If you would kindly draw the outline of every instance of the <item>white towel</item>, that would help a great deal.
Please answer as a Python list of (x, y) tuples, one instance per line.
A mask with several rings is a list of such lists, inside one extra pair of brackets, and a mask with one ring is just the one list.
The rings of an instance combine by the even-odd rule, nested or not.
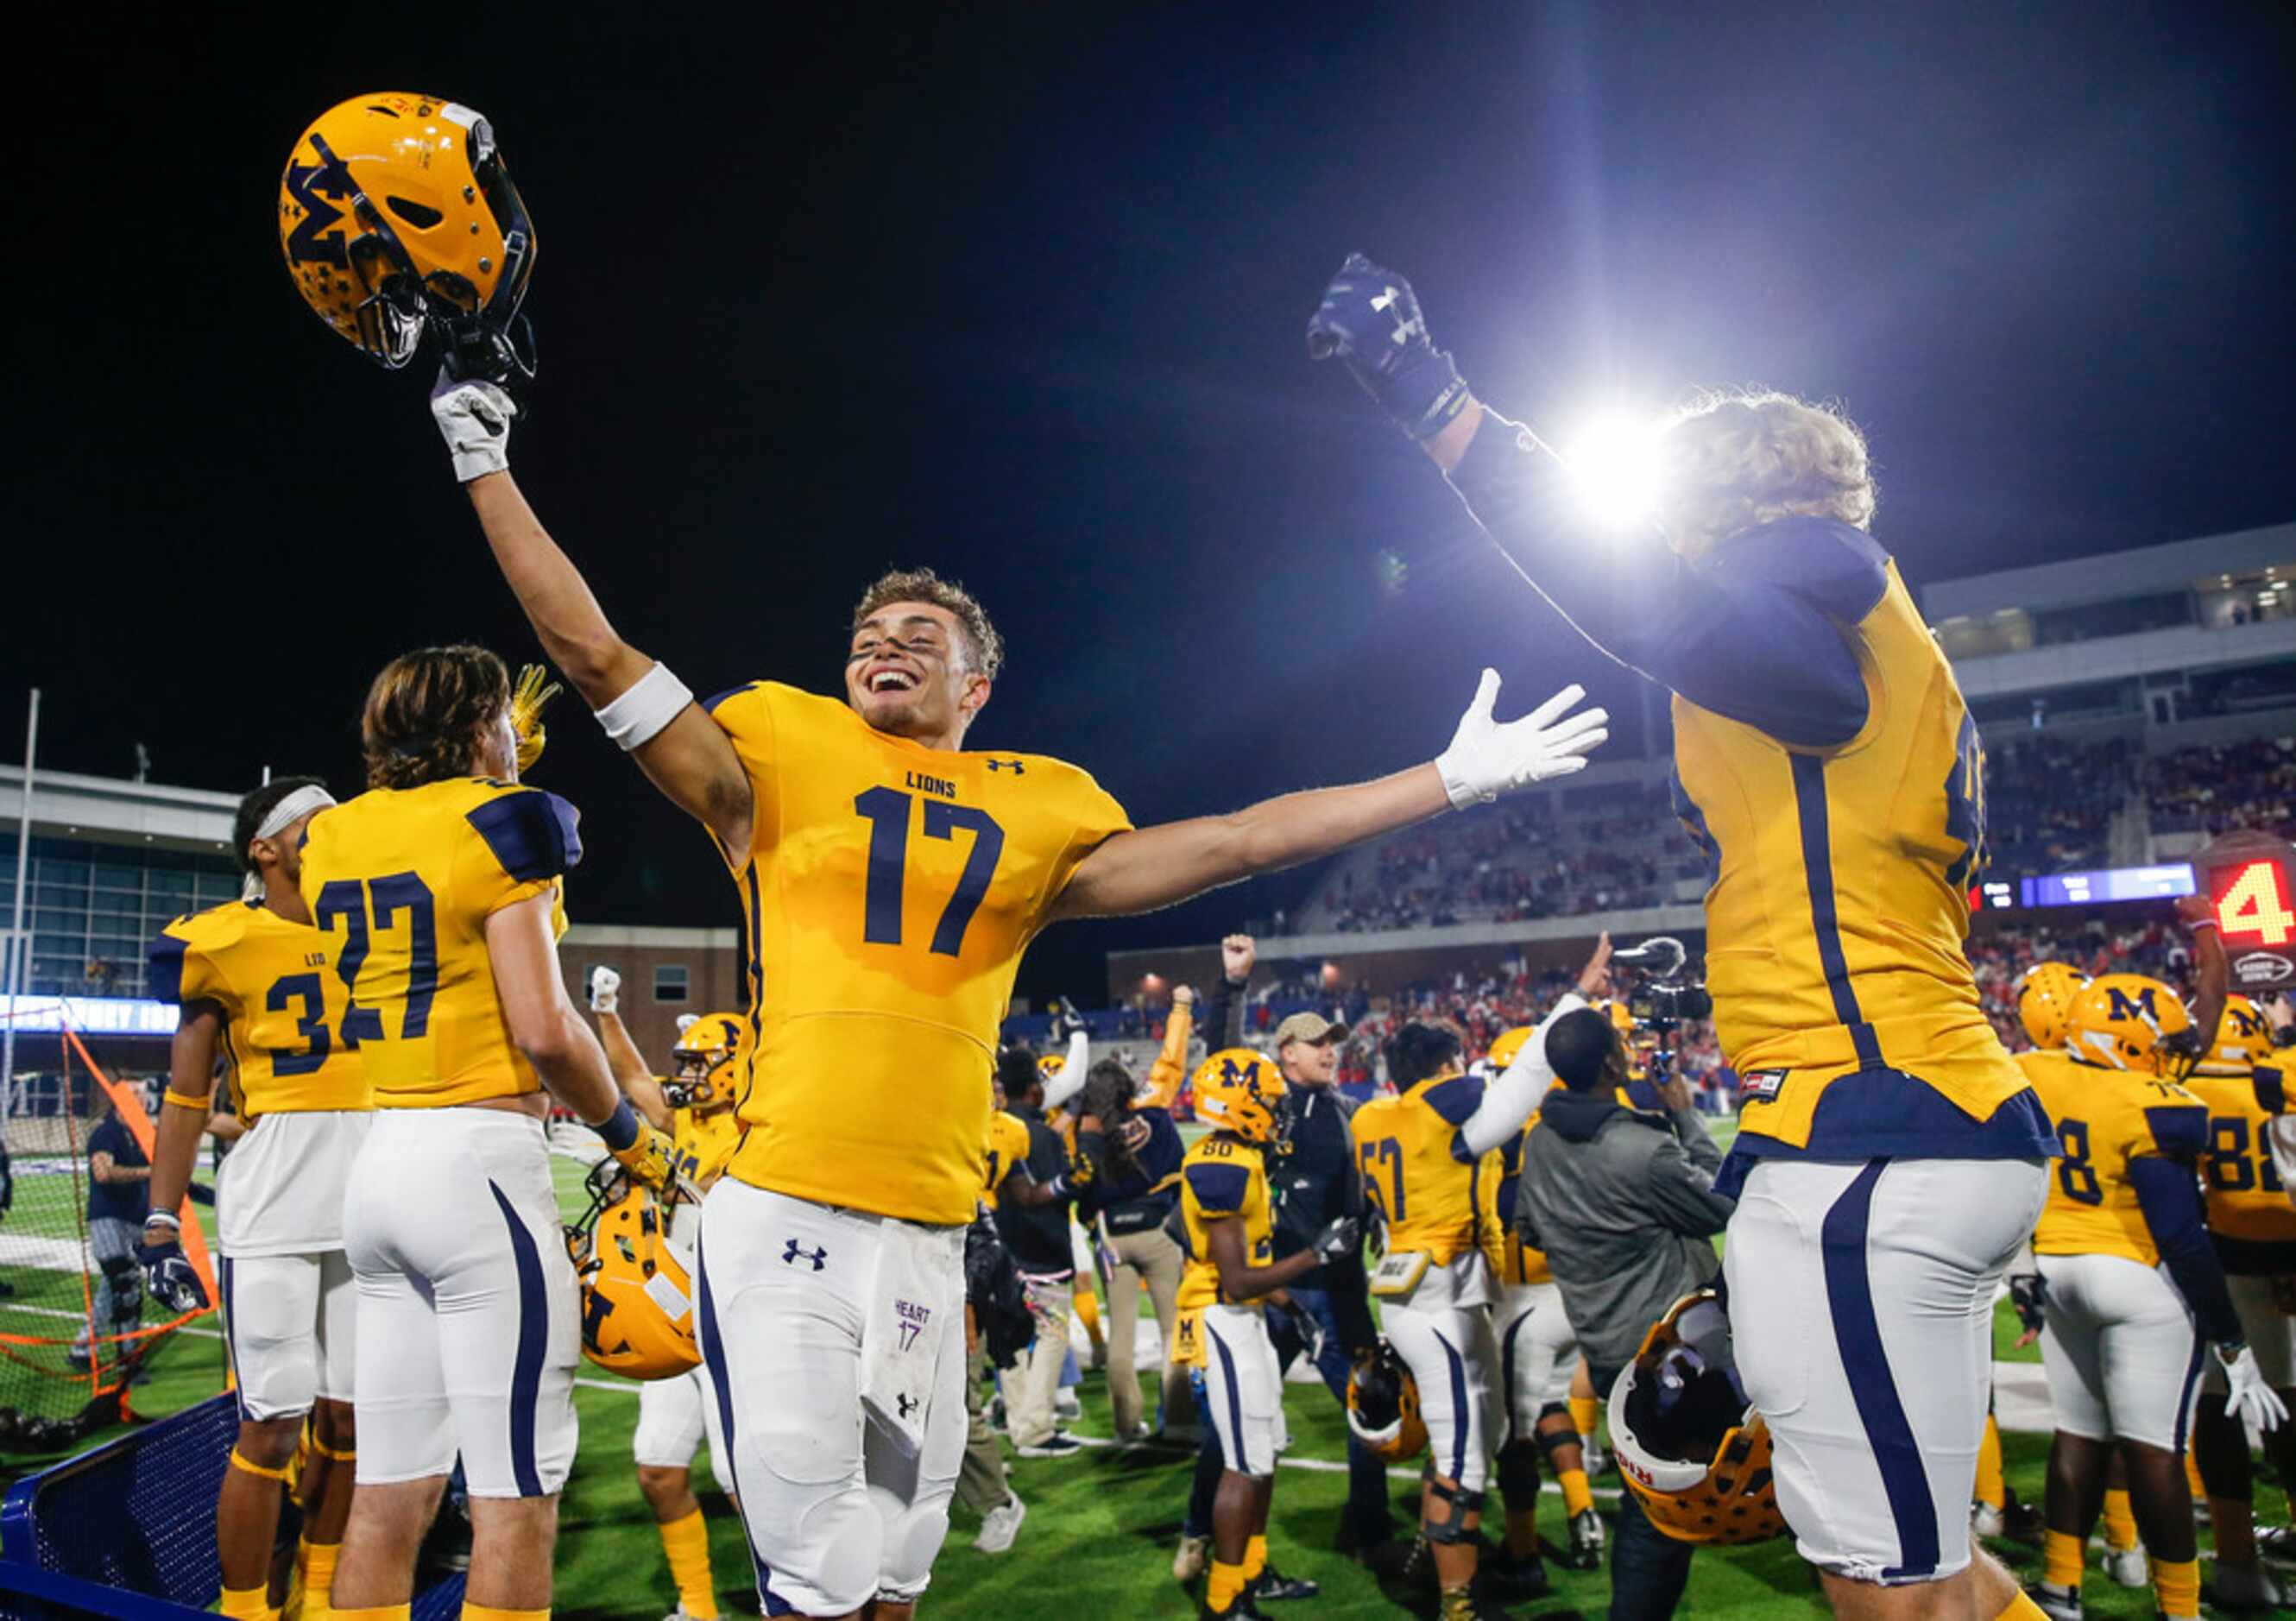
[(948, 1330), (951, 1253), (946, 1232), (889, 1219), (881, 1224), (877, 1262), (862, 1334), (861, 1398), (865, 1414), (906, 1458), (914, 1458), (921, 1449), (929, 1412), (937, 1355)]

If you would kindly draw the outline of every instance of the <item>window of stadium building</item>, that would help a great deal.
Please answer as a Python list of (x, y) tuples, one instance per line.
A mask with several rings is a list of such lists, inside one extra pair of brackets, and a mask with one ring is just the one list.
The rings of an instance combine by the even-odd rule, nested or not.
[(684, 1003), (689, 997), (689, 975), (686, 964), (658, 964), (653, 970), (654, 1000), (659, 1003)]
[[(134, 996), (144, 994), (144, 954), (151, 940), (172, 918), (229, 900), (239, 893), (239, 874), (227, 856), (111, 845), (79, 839), (35, 837), (28, 880), (28, 911), (33, 936), (25, 989), (32, 994)], [(16, 872), (16, 837), (0, 834), (0, 929), (13, 930), (12, 902)]]

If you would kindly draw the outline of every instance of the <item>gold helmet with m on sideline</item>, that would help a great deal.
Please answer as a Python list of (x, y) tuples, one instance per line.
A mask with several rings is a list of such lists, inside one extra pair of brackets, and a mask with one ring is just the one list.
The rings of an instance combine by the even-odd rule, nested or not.
[(2015, 980), (2018, 1015), (2029, 1039), (2038, 1050), (2054, 1051), (2064, 1047), (2070, 1036), (2070, 1015), (2074, 1001), (2089, 982), (2087, 977), (2067, 963), (2044, 961), (2031, 965)]
[(2067, 1050), (2076, 1060), (2098, 1067), (2172, 1078), (2182, 1077), (2191, 1064), (2192, 1020), (2181, 1000), (2169, 985), (2147, 976), (2116, 972), (2095, 978), (2074, 999), (2069, 1012)]
[(668, 1225), (674, 1207), (633, 1178), (610, 1157), (593, 1167), (585, 1183), (590, 1202), (583, 1216), (564, 1232), (581, 1290), (581, 1328), (584, 1355), (597, 1365), (643, 1381), (668, 1378), (690, 1371), (701, 1362), (694, 1321), (695, 1286), (685, 1260), (669, 1240)]
[(535, 232), (485, 117), (444, 97), (381, 91), (353, 97), (323, 112), (298, 139), (281, 180), (278, 227), (286, 264), (299, 294), (330, 328), (390, 370), (407, 365), (434, 324), (448, 344), (448, 367), (456, 377), (532, 375), (531, 339), (519, 315), (535, 259)]
[(2276, 1048), (2269, 1022), (2251, 999), (2235, 992), (2229, 996), (2210, 1051), (2195, 1064), (2194, 1073), (2201, 1076), (2249, 1077), (2257, 1067), (2270, 1059)]
[(1250, 1048), (1235, 1047), (1211, 1053), (1195, 1068), (1192, 1082), (1196, 1114), (1201, 1120), (1256, 1143), (1272, 1143), (1279, 1136), (1286, 1085), (1273, 1061)]
[(734, 1070), (742, 1039), (742, 1021), (737, 1014), (719, 1012), (702, 1015), (685, 1028), (673, 1047), (673, 1073), (662, 1085), (664, 1100), (672, 1109), (703, 1109), (735, 1101)]

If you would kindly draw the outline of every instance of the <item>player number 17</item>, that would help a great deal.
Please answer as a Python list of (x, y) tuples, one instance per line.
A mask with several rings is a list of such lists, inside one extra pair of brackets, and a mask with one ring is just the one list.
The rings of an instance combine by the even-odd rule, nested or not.
[[(902, 945), (913, 795), (882, 785), (856, 795), (855, 811), (872, 824), (865, 900), (865, 944)], [(1000, 825), (984, 811), (927, 797), (922, 805), (922, 830), (925, 837), (950, 841), (961, 829), (973, 834), (972, 844), (957, 884), (938, 921), (929, 948), (931, 954), (957, 956), (972, 920), (984, 898), (1001, 856), (1005, 835)]]

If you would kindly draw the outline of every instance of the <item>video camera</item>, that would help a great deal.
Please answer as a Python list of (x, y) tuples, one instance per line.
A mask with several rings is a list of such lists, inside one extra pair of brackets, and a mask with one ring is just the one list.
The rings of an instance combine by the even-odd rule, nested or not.
[(1710, 1017), (1714, 1004), (1702, 980), (1685, 975), (1688, 954), (1678, 938), (1659, 936), (1628, 949), (1614, 952), (1610, 960), (1611, 968), (1628, 967), (1642, 969), (1644, 978), (1626, 997), (1628, 1007), (1637, 1024), (1663, 1037), (1686, 1020)]

